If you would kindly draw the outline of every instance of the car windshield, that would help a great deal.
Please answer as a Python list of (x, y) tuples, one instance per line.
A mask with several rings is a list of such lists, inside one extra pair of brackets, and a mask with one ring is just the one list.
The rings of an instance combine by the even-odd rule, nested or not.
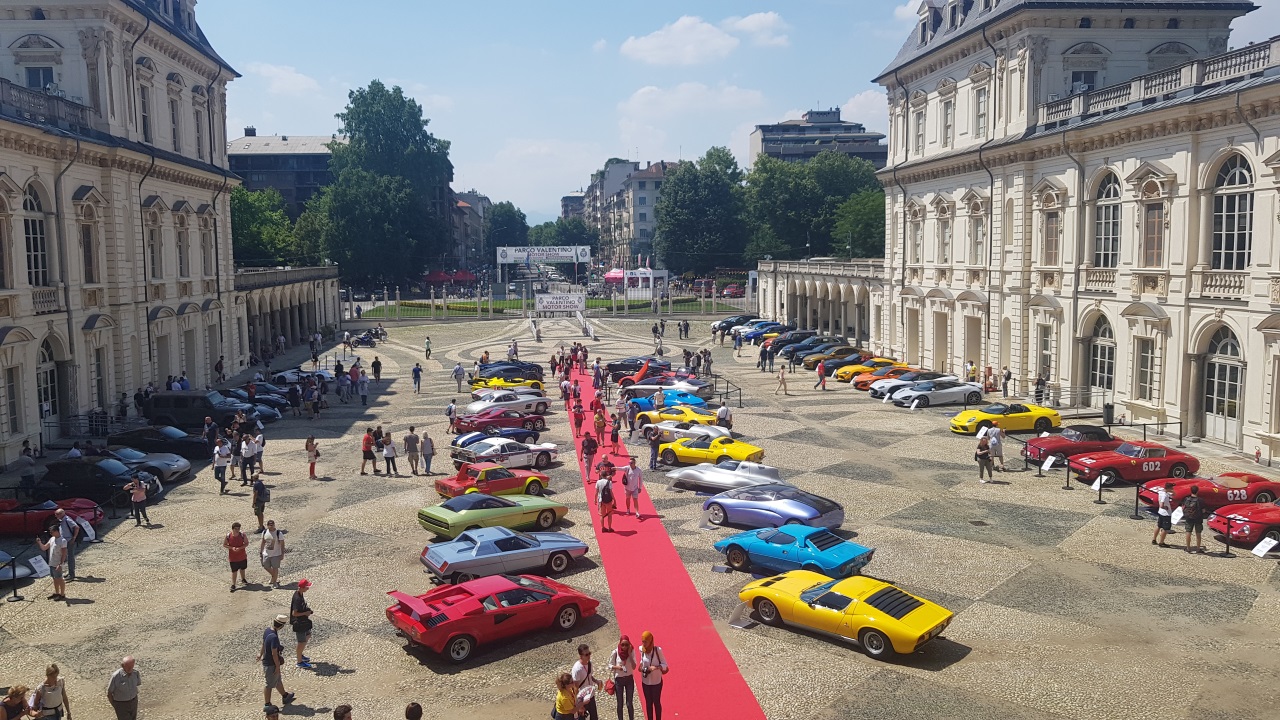
[(1071, 428), (1065, 428), (1061, 433), (1061, 437), (1067, 440), (1075, 442), (1082, 442), (1086, 439), (1083, 434), (1076, 430)]
[(206, 393), (206, 398), (212, 403), (216, 405), (230, 400), (217, 391), (210, 391)]
[(98, 462), (98, 467), (105, 472), (111, 475), (117, 475), (126, 474), (129, 472), (127, 468), (117, 460), (113, 459), (106, 459)]
[(935, 389), (935, 383), (931, 381), (925, 381), (927, 382), (922, 382), (915, 385), (914, 390), (921, 391), (929, 391)]
[(141, 460), (146, 457), (146, 453), (132, 448), (122, 447), (115, 449), (112, 451), (122, 459), (131, 460)]
[(187, 433), (173, 426), (164, 426), (159, 428), (159, 432), (169, 439), (181, 439), (187, 437)]
[(803, 602), (810, 603), (814, 602), (817, 598), (826, 593), (831, 591), (840, 580), (837, 579), (812, 586), (802, 592), (800, 597)]
[(480, 493), (469, 493), (447, 500), (440, 506), (452, 512), (459, 512), (472, 509), (483, 504), (492, 505), (492, 501), (497, 501), (506, 508), (515, 504), (498, 498)]
[(997, 403), (982, 409), (981, 412), (996, 415), (1002, 415), (1006, 413), (1008, 408), (1007, 406), (1001, 403)]
[(548, 586), (524, 576), (503, 575), (504, 578), (516, 585), (521, 587), (535, 590), (553, 595), (557, 592)]
[(1142, 447), (1128, 443), (1124, 443), (1114, 450), (1117, 453), (1129, 457), (1136, 458), (1141, 457), (1143, 449)]

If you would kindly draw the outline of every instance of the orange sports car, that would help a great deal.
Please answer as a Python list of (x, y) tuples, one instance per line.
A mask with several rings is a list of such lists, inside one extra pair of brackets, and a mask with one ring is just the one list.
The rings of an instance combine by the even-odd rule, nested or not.
[(854, 377), (852, 383), (854, 388), (858, 390), (865, 391), (869, 390), (872, 383), (884, 379), (892, 379), (909, 372), (921, 372), (920, 368), (903, 367), (890, 365), (891, 366), (880, 367), (873, 371), (860, 374)]

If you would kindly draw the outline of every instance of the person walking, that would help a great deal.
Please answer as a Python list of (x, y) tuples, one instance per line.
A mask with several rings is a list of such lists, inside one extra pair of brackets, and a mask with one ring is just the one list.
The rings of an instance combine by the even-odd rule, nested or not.
[(411, 475), (417, 476), (420, 458), (419, 448), (421, 439), (415, 432), (414, 426), (410, 426), (408, 432), (403, 438), (404, 453), (411, 470)]
[(592, 654), (589, 646), (585, 643), (578, 646), (578, 659), (573, 665), (570, 673), (575, 686), (578, 701), (583, 705), (579, 717), (588, 720), (598, 720), (598, 713), (595, 694), (602, 684), (594, 676), (591, 658)]
[(626, 406), (626, 415), (629, 433), (629, 440), (634, 438), (634, 433), (636, 429), (639, 410), (638, 404), (632, 399), (627, 401)]
[(580, 434), (585, 417), (584, 409), (580, 402), (575, 402), (572, 412), (573, 428), (573, 432), (575, 436)]
[(216, 440), (219, 436), (220, 430), (217, 424), (213, 422), (212, 417), (206, 416), (204, 422), (201, 433), (206, 443), (208, 451), (211, 455)]
[(785, 396), (790, 394), (787, 387), (787, 369), (784, 365), (778, 372), (777, 378), (778, 382), (774, 392), (775, 396), (780, 389)]
[(622, 480), (625, 496), (626, 509), (623, 514), (631, 514), (639, 519), (638, 509), (639, 505), (638, 499), (643, 486), (643, 473), (637, 465), (637, 459), (634, 455), (629, 458), (629, 464), (623, 471)]
[(255, 453), (254, 460), (257, 472), (260, 473), (265, 472), (264, 459), (266, 439), (263, 431), (260, 427), (254, 435), (254, 439)]
[(429, 435), (428, 431), (424, 429), (421, 445), (421, 450), (423, 466), (423, 474), (429, 476), (433, 474), (431, 467), (433, 458), (436, 454), (435, 446), (433, 440)]
[(642, 637), (639, 668), (641, 676), (645, 716), (646, 720), (661, 720), (662, 716), (661, 695), (664, 675), (669, 672), (669, 667), (661, 648), (655, 645), (653, 634), (644, 630)]
[(825, 361), (819, 361), (815, 369), (817, 378), (817, 381), (815, 382), (814, 389), (818, 389), (820, 386), (823, 391), (827, 391), (826, 384)]
[(732, 427), (732, 415), (731, 410), (727, 404), (723, 404), (716, 410), (716, 425), (728, 429)]
[(432, 345), (430, 337), (426, 336), (424, 341), (424, 345), (425, 359), (429, 360), (431, 355)]
[(309, 479), (317, 479), (315, 468), (320, 455), (317, 442), (314, 435), (309, 435), (304, 446), (307, 456), (309, 468)]
[(1168, 533), (1171, 529), (1172, 503), (1174, 483), (1166, 482), (1162, 489), (1157, 490), (1157, 525), (1151, 541), (1153, 545), (1158, 545), (1163, 548), (1171, 547), (1166, 542)]
[(117, 720), (137, 720), (139, 688), (142, 683), (140, 673), (136, 668), (135, 659), (130, 656), (126, 656), (120, 661), (120, 666), (110, 677), (107, 687), (107, 698), (115, 713)]
[(772, 343), (768, 349), (767, 358), (768, 372), (772, 373), (774, 370), (775, 359), (777, 352), (777, 348)]
[(384, 436), (382, 449), (386, 470), (386, 475), (399, 477), (396, 461), (397, 455), (397, 449), (390, 432)]
[(651, 433), (646, 433), (648, 437), (650, 451), (649, 470), (658, 470), (658, 456), (661, 443), (661, 432), (653, 432)]
[(256, 449), (253, 438), (249, 433), (242, 434), (241, 449), (241, 470), (242, 478), (246, 480), (254, 476), (254, 464)]
[(449, 422), (448, 432), (453, 433), (457, 432), (456, 427), (457, 414), (456, 399), (451, 399), (445, 410), (445, 415)]
[(47, 597), (51, 600), (60, 601), (66, 600), (66, 581), (64, 577), (64, 571), (69, 555), (67, 548), (68, 544), (64, 537), (59, 533), (50, 533), (50, 537), (47, 543), (37, 537), (36, 542), (41, 551), (46, 554), (46, 561), (50, 569), (50, 576), (52, 580), (54, 592)]
[[(232, 428), (228, 428), (228, 445), (231, 451), (231, 464), (228, 466), (231, 480), (235, 480), (237, 469), (242, 469), (242, 437), (240, 433)], [(241, 471), (240, 477), (241, 483), (241, 487), (248, 485), (251, 479)]]
[(236, 577), (238, 572), (242, 584), (247, 587), (248, 583), (245, 574), (247, 567), (247, 557), (248, 537), (241, 530), (240, 522), (234, 522), (231, 527), (231, 531), (224, 538), (223, 546), (227, 551), (231, 574), (231, 581), (230, 592), (234, 593), (236, 589)]
[(135, 521), (135, 527), (141, 526), (145, 520), (147, 527), (152, 526), (146, 511), (147, 497), (147, 488), (137, 471), (132, 473), (130, 482), (123, 487), (130, 493), (131, 506)]
[(451, 377), (455, 380), (458, 394), (462, 392), (462, 383), (466, 376), (466, 373), (461, 363), (457, 362), (451, 372)]
[(758, 353), (758, 359), (757, 366), (761, 373), (767, 372), (766, 368), (768, 356), (768, 348), (762, 345)]
[[(360, 475), (367, 475), (366, 468), (369, 461), (373, 461), (373, 470), (374, 474), (379, 474), (376, 456), (374, 452), (374, 447), (375, 441), (373, 435), (373, 427), (367, 427), (366, 432), (362, 438), (361, 443), (362, 461)], [(452, 431), (452, 418), (449, 425)]]
[(1045, 375), (1042, 373), (1037, 375), (1034, 392), (1036, 404), (1042, 404), (1044, 399), (1045, 392), (1047, 385), (1047, 380)]
[(636, 656), (628, 636), (622, 635), (619, 640), (618, 644), (611, 653), (608, 662), (613, 678), (618, 720), (622, 720), (624, 703), (627, 711), (628, 720), (634, 720), (635, 673), (637, 669)]
[(1181, 505), (1183, 512), (1183, 521), (1185, 525), (1186, 552), (1192, 552), (1191, 539), (1194, 531), (1196, 542), (1195, 551), (1201, 553), (1205, 551), (1201, 541), (1205, 506), (1203, 499), (1199, 497), (1199, 489), (1198, 485), (1191, 485), (1190, 490), (1190, 495), (1184, 499)]
[(338, 397), (341, 403), (345, 404), (350, 400), (351, 394), (351, 382), (349, 376), (345, 373), (338, 373), (337, 378)]
[(585, 463), (584, 467), (586, 473), (590, 473), (593, 466), (593, 459), (598, 450), (598, 443), (590, 431), (587, 431), (582, 441), (582, 451)]
[(601, 471), (595, 485), (595, 498), (600, 515), (602, 532), (614, 532), (612, 524), (612, 515), (616, 506), (616, 501), (612, 487), (612, 466), (610, 465), (607, 472)]
[(270, 501), (270, 494), (260, 477), (255, 478), (252, 485), (251, 496), (252, 509), (258, 521), (258, 525), (257, 534), (262, 534), (266, 529), (263, 521), (265, 509), (265, 504)]
[[(594, 412), (593, 421), (596, 437), (604, 441), (607, 422), (602, 408), (596, 408)], [(600, 402), (597, 398), (593, 403)]]
[(72, 517), (68, 516), (63, 508), (58, 508), (55, 512), (55, 516), (58, 520), (58, 534), (65, 543), (66, 565), (66, 578), (67, 582), (76, 580), (75, 561), (77, 546), (81, 532), (81, 528)]
[(615, 414), (610, 423), (610, 440), (615, 451), (620, 450), (620, 436), (621, 418)]
[(231, 450), (227, 445), (223, 438), (219, 437), (216, 441), (212, 455), (212, 459), (214, 470), (214, 475), (220, 486), (220, 494), (226, 494), (227, 490), (227, 468), (231, 463), (232, 455)]
[(989, 442), (989, 447), (993, 463), (998, 471), (1005, 472), (1006, 470), (1004, 462), (1003, 451), (1005, 434), (998, 421), (994, 420), (985, 437)]
[(421, 383), (422, 369), (420, 363), (415, 363), (415, 365), (411, 371), (412, 380), (415, 394), (419, 394), (421, 390)]
[(382, 363), (377, 355), (370, 365), (373, 372), (375, 384), (380, 384), (382, 365)]
[(367, 375), (362, 368), (359, 373), (359, 378), (357, 382), (357, 391), (360, 396), (362, 406), (367, 406), (369, 387), (369, 380)]
[(313, 669), (309, 658), (303, 653), (311, 637), (313, 627), (312, 612), (305, 598), (305, 593), (312, 587), (312, 583), (304, 577), (298, 581), (297, 588), (291, 599), (290, 622), (295, 635), (296, 643), (296, 667), (303, 669)]
[(275, 617), (270, 627), (264, 630), (258, 659), (262, 664), (264, 676), (264, 705), (271, 705), (272, 691), (279, 691), (283, 705), (289, 705), (295, 700), (295, 694), (286, 691), (282, 679), (283, 649), (279, 636), (279, 632), (288, 622), (288, 617), (282, 614)]
[[(993, 479), (991, 453), (988, 439), (985, 437), (979, 440), (975, 455), (975, 460), (978, 465), (980, 482), (985, 484), (989, 479)], [(984, 470), (988, 479), (983, 479)]]
[(71, 710), (69, 696), (66, 690), (65, 681), (60, 675), (60, 670), (57, 664), (50, 664), (46, 669), (46, 677), (44, 683), (37, 688), (32, 703), (35, 710), (34, 717), (71, 720)]
[(274, 520), (268, 520), (260, 542), (261, 565), (269, 572), (271, 586), (279, 588), (279, 572), (283, 556), (285, 552), (285, 540), (282, 532), (277, 531)]

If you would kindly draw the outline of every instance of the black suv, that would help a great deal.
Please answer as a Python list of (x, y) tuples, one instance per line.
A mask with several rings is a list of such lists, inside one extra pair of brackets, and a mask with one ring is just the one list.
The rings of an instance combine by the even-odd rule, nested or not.
[[(78, 497), (92, 500), (100, 504), (113, 503), (121, 507), (129, 505), (129, 494), (123, 488), (132, 481), (132, 470), (119, 461), (108, 457), (94, 456), (51, 461), (47, 465), (47, 472), (31, 490), (32, 497), (38, 500), (55, 500)], [(146, 485), (148, 499), (163, 491), (161, 483), (150, 473), (138, 472)]]
[(227, 427), (238, 412), (243, 412), (248, 420), (255, 422), (258, 418), (255, 406), (226, 397), (216, 391), (164, 391), (155, 393), (143, 403), (143, 414), (151, 424), (176, 426), (185, 429), (203, 427), (205, 417), (210, 417), (221, 427)]

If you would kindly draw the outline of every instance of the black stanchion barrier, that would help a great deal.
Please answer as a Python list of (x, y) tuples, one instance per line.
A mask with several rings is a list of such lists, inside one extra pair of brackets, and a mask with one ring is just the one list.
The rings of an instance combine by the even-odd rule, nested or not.
[(1130, 518), (1136, 520), (1142, 520), (1143, 518), (1139, 513), (1139, 494), (1142, 486), (1139, 484), (1135, 484), (1134, 507), (1133, 513), (1131, 514)]
[(1231, 525), (1232, 521), (1229, 515), (1224, 515), (1226, 522), (1226, 531), (1224, 535), (1225, 550), (1218, 556), (1225, 558), (1232, 558), (1236, 556), (1231, 552), (1232, 548), (1231, 533)]
[(1098, 497), (1094, 500), (1094, 504), (1107, 504), (1107, 502), (1102, 499), (1102, 494), (1104, 485), (1100, 478), (1096, 481), (1098, 486)]
[(1070, 468), (1069, 463), (1066, 465), (1064, 465), (1064, 486), (1061, 488), (1064, 490), (1072, 490), (1073, 488), (1070, 481)]
[(25, 600), (24, 596), (18, 594), (18, 579), (16, 573), (18, 556), (13, 556), (9, 564), (11, 572), (12, 594), (5, 599), (9, 602), (19, 602)]

